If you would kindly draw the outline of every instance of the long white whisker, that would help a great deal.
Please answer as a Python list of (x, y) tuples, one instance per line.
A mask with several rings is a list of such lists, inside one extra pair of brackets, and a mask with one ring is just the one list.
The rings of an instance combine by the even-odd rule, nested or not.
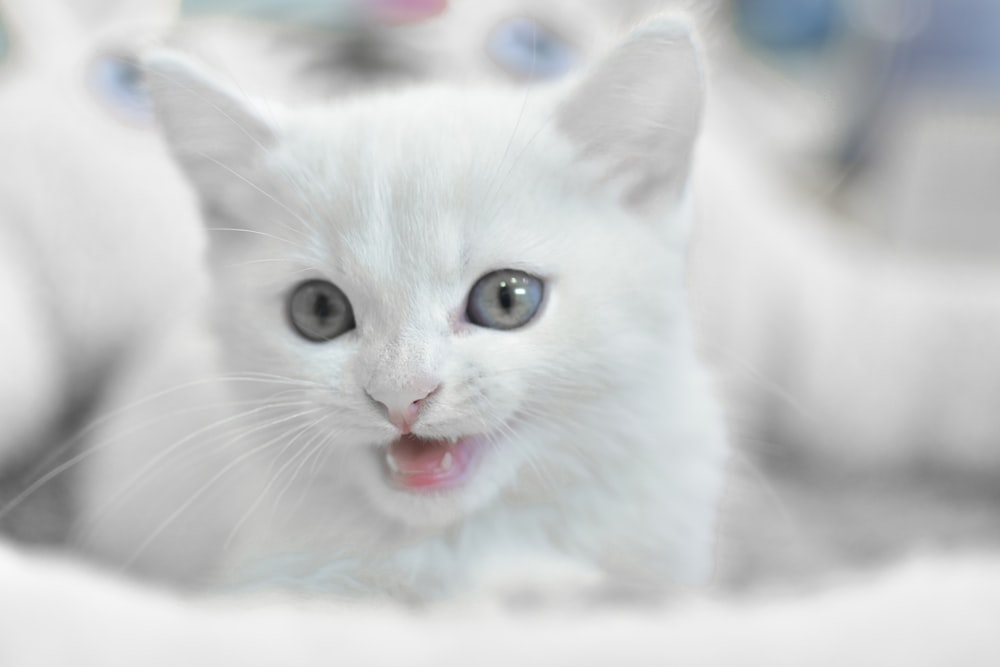
[[(148, 478), (158, 465), (184, 445), (210, 432), (235, 422), (240, 423), (255, 414), (259, 415), (262, 411), (314, 404), (310, 401), (300, 401), (287, 403), (271, 404), (234, 414), (200, 428), (161, 450), (154, 456), (123, 486), (100, 508), (94, 514), (86, 525), (82, 527), (80, 541), (85, 543), (89, 540), (98, 523), (144, 480)], [(223, 447), (224, 448), (248, 436), (296, 418), (295, 414), (246, 428), (237, 432)], [(204, 444), (212, 444), (217, 440), (232, 434), (228, 430), (209, 438)]]
[(280, 434), (274, 438), (249, 450), (231, 461), (209, 479), (184, 502), (161, 522), (153, 532), (137, 547), (133, 553), (121, 566), (122, 570), (128, 570), (156, 538), (185, 511), (190, 507), (219, 480), (235, 467), (252, 456), (271, 447), (274, 443), (280, 441), (285, 435)]
[[(273, 511), (276, 512), (283, 497), (299, 474), (313, 452), (312, 447), (317, 440), (321, 441), (321, 444), (329, 441), (331, 435), (320, 432), (297, 453), (286, 465), (286, 467), (301, 457), (299, 464), (292, 473), (287, 481), (279, 491), (272, 505)], [(277, 474), (279, 477), (283, 470), (279, 470)]]
[[(232, 541), (262, 502), (270, 491), (280, 473), (291, 464), (294, 457), (278, 469), (273, 475), (269, 469), (268, 474), (268, 481), (255, 500), (237, 522), (230, 531), (222, 548), (227, 549), (231, 546)], [(329, 415), (323, 415), (319, 418), (300, 428), (295, 435), (280, 450), (276, 458), (278, 459), (303, 436), (325, 420)]]

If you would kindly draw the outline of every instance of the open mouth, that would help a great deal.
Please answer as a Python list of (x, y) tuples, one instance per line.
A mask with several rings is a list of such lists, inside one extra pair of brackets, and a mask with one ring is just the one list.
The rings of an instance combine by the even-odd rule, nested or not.
[(426, 492), (450, 489), (460, 485), (469, 477), (478, 461), (482, 444), (478, 438), (471, 437), (463, 438), (458, 441), (423, 439), (413, 435), (405, 435), (392, 442), (384, 455), (390, 479), (399, 487), (405, 490)]

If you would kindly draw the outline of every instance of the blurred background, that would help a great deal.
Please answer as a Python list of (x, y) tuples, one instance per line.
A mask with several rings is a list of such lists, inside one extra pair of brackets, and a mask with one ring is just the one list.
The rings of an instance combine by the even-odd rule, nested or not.
[[(52, 449), (94, 418), (122, 369), (141, 360), (143, 346), (185, 301), (186, 277), (197, 290), (198, 241), (192, 203), (156, 137), (135, 54), (163, 41), (196, 53), (248, 92), (297, 101), (329, 97), (369, 86), (433, 79), (551, 80), (586, 64), (636, 18), (660, 6), (690, 5), (701, 24), (711, 64), (712, 96), (697, 172), (700, 227), (692, 245), (691, 292), (704, 355), (719, 378), (737, 448), (720, 530), (719, 587), (743, 591), (776, 584), (816, 582), (833, 573), (887, 564), (916, 552), (998, 548), (1000, 538), (1000, 4), (992, 0), (706, 0), (702, 2), (489, 0), (138, 1), (0, 0), (0, 141), (6, 158), (0, 180), (0, 301), (9, 315), (0, 327), (3, 379), (0, 392), (0, 504), (18, 497), (57, 456)], [(7, 533), (30, 543), (60, 543), (72, 512), (72, 480), (47, 483), (0, 520)]]
[(715, 44), (716, 97), (703, 154), (703, 230), (693, 274), (693, 301), (701, 309), (705, 352), (718, 369), (745, 467), (737, 459), (721, 573), (727, 585), (743, 586), (775, 579), (804, 580), (841, 568), (881, 566), (912, 553), (996, 547), (1000, 533), (1000, 225), (1000, 194), (995, 187), (1000, 167), (1000, 5), (987, 1), (879, 0), (741, 0), (721, 10), (727, 34)]

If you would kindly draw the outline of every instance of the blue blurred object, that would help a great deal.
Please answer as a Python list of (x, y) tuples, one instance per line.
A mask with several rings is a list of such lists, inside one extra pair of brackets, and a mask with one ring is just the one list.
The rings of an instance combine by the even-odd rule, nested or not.
[(153, 106), (139, 64), (131, 57), (107, 54), (95, 59), (91, 66), (89, 74), (89, 82), (93, 91), (100, 101), (117, 114), (132, 122), (143, 123), (153, 122)]
[(734, 9), (737, 27), (743, 36), (764, 49), (774, 51), (787, 51), (816, 50), (823, 47), (838, 33), (842, 25), (842, 4), (836, 0), (734, 0)]
[(512, 18), (498, 25), (490, 34), (487, 44), (487, 52), (495, 62), (508, 72), (516, 77), (526, 79), (544, 79), (560, 77), (573, 69), (577, 61), (577, 56), (567, 42), (536, 21), (528, 18)]
[(218, 13), (249, 16), (260, 19), (295, 23), (322, 28), (338, 27), (350, 24), (356, 14), (358, 3), (350, 0), (181, 0), (181, 14), (195, 14)]
[(903, 81), (926, 84), (942, 83), (995, 88), (1000, 86), (1000, 3), (996, 0), (925, 0), (926, 24), (913, 38), (900, 46), (898, 55), (897, 76)]

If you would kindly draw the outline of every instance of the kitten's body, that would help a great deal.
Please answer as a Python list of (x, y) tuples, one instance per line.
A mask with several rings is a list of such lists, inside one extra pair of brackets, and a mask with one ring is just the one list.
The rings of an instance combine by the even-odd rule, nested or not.
[[(856, 226), (782, 170), (780, 155), (798, 136), (815, 134), (816, 118), (829, 112), (829, 101), (809, 94), (763, 74), (754, 56), (722, 44), (715, 63), (714, 94), (696, 177), (700, 230), (692, 263), (691, 289), (696, 310), (696, 337), (713, 363), (741, 449), (747, 450), (749, 499), (741, 494), (724, 533), (733, 533), (732, 570), (723, 578), (753, 581), (772, 576), (785, 580), (793, 570), (814, 576), (829, 569), (861, 565), (872, 551), (895, 558), (920, 543), (991, 543), (995, 520), (972, 521), (976, 513), (990, 514), (989, 476), (997, 463), (996, 358), (987, 342), (996, 329), (1000, 279), (992, 266), (977, 269), (900, 254), (853, 233)], [(534, 78), (504, 67), (490, 51), (491, 37), (512, 17), (531, 18), (542, 33), (569, 47), (581, 66), (607, 47), (615, 21), (632, 21), (634, 3), (503, 0), (455, 0), (444, 14), (420, 25), (375, 30), (376, 38), (396, 60), (413, 66), (409, 76), (468, 81)], [(854, 486), (873, 486), (872, 477), (897, 480), (900, 489), (867, 513), (871, 527), (833, 517), (850, 516), (861, 496), (842, 497), (832, 471)], [(909, 495), (936, 503), (903, 537), (894, 531), (895, 505), (910, 506)], [(790, 505), (779, 522), (770, 519), (776, 505)], [(799, 486), (812, 493), (810, 504), (796, 501)], [(320, 68), (310, 69), (310, 82), (323, 79)], [(816, 470), (816, 483), (803, 481), (808, 469)], [(236, 70), (238, 78), (251, 78), (250, 67)], [(827, 498), (817, 497), (820, 484), (832, 490)], [(967, 504), (956, 505), (954, 498), (969, 493)], [(971, 526), (957, 536), (955, 524)], [(298, 97), (311, 95), (295, 85)], [(946, 519), (932, 519), (942, 508)], [(547, 74), (541, 62), (535, 74)]]
[[(4, 180), (4, 251), (13, 256), (4, 266), (11, 293), (3, 299), (11, 329), (5, 336), (10, 368), (27, 383), (3, 383), (4, 436), (0, 446), (0, 470), (18, 476), (2, 498), (5, 521), (26, 510), (27, 524), (41, 526), (50, 519), (34, 514), (33, 500), (46, 491), (66, 487), (85, 510), (80, 518), (69, 505), (62, 507), (65, 521), (77, 521), (76, 539), (103, 544), (96, 551), (113, 554), (113, 563), (129, 560), (132, 551), (159, 554), (149, 572), (184, 581), (202, 576), (224, 537), (258, 499), (224, 479), (202, 494), (206, 481), (228, 466), (231, 450), (194, 453), (195, 462), (183, 456), (185, 445), (196, 449), (197, 438), (188, 439), (173, 456), (162, 457), (156, 442), (173, 444), (221, 418), (212, 409), (196, 414), (202, 406), (231, 400), (229, 391), (205, 382), (216, 359), (207, 336), (183, 337), (193, 349), (165, 353), (165, 360), (152, 360), (169, 321), (186, 317), (186, 305), (198, 296), (202, 277), (196, 262), (202, 247), (192, 224), (192, 206), (154, 140), (133, 117), (124, 117), (93, 88), (90, 68), (106, 54), (126, 53), (142, 38), (135, 32), (123, 49), (107, 15), (88, 6), (42, 5), (10, 0), (9, 24), (20, 34), (38, 36), (29, 53), (17, 40), (17, 75), (4, 81), (11, 153), (23, 154), (22, 169)], [(388, 40), (410, 46), (433, 34), (436, 48), (448, 44), (457, 62), (462, 47), (443, 38), (462, 34), (470, 21), (505, 17), (511, 8), (496, 2), (481, 17), (467, 10), (427, 28), (384, 28)], [(72, 444), (87, 442), (78, 457), (71, 447), (63, 452), (73, 463), (65, 473), (48, 464), (53, 473), (22, 502), (18, 493), (39, 475), (37, 465), (68, 432), (93, 416), (92, 409), (104, 416)], [(573, 32), (601, 45), (579, 58), (583, 64), (607, 46), (611, 32), (599, 29), (597, 18), (620, 13), (610, 2), (574, 9)], [(58, 161), (67, 175), (61, 197), (45, 197), (54, 161), (33, 169), (40, 136), (58, 148)], [(527, 513), (515, 523), (484, 515), (484, 532), (548, 531), (544, 524)], [(407, 52), (419, 76), (447, 77), (448, 59), (418, 51)], [(201, 384), (138, 410), (126, 406), (182, 380)], [(134, 494), (111, 491), (135, 485), (157, 506), (150, 514), (133, 505)], [(148, 35), (159, 31), (170, 12), (165, 3), (138, 7), (156, 18)], [(299, 461), (278, 460), (275, 465), (284, 476), (273, 491), (283, 492), (286, 478), (297, 474)], [(510, 97), (507, 131), (515, 136), (521, 98)], [(267, 75), (236, 75), (250, 89), (266, 88)], [(76, 474), (96, 459), (97, 475), (77, 485)], [(146, 379), (118, 387), (119, 373), (137, 373)], [(493, 150), (512, 161), (519, 147), (498, 144)], [(153, 432), (143, 447), (124, 447), (132, 436)], [(295, 489), (281, 495), (298, 510), (302, 491)], [(112, 411), (102, 401), (107, 386), (117, 387)], [(200, 515), (199, 521), (166, 521), (175, 511), (183, 518)], [(331, 545), (319, 541), (313, 544), (324, 557)], [(241, 532), (248, 532), (258, 518), (252, 513)], [(263, 513), (274, 513), (274, 505), (264, 500)], [(48, 49), (46, 39), (59, 40), (60, 47)], [(531, 139), (524, 127), (516, 141)], [(395, 535), (394, 540), (411, 541), (412, 535)], [(219, 428), (214, 445), (227, 438)], [(295, 76), (300, 91), (311, 87)], [(52, 22), (46, 28), (25, 19)], [(474, 68), (494, 66), (477, 60)], [(140, 544), (157, 532), (150, 546)], [(138, 474), (152, 466), (155, 475)], [(302, 534), (287, 525), (287, 534)], [(116, 515), (120, 503), (129, 509)], [(507, 174), (497, 173), (498, 186)], [(457, 572), (459, 565), (440, 567)]]
[[(150, 572), (181, 569), (195, 530), (199, 552), (230, 549), (229, 576), (298, 577), (313, 587), (433, 597), (478, 579), (490, 559), (566, 559), (617, 581), (656, 587), (703, 578), (710, 568), (712, 516), (720, 485), (725, 439), (719, 415), (692, 348), (683, 282), (685, 242), (690, 225), (685, 175), (700, 110), (700, 69), (684, 29), (661, 21), (572, 88), (526, 92), (426, 88), (295, 113), (264, 106), (256, 113), (178, 65), (165, 62), (154, 87), (173, 147), (203, 198), (212, 240), (214, 284), (208, 304), (224, 372), (238, 378), (217, 389), (259, 412), (217, 428), (211, 424), (227, 416), (209, 413), (202, 432), (184, 417), (186, 435), (156, 427), (123, 436), (122, 454), (99, 458), (91, 505), (98, 545)], [(409, 431), (420, 439), (459, 439), (454, 456), (472, 456), (469, 477), (456, 487), (425, 493), (399, 487), (385, 465), (402, 431), (378, 406), (428, 383), (436, 387)], [(511, 332), (470, 325), (463, 310), (478, 277), (509, 266), (544, 277), (547, 297), (536, 321)], [(321, 277), (349, 293), (359, 325), (342, 337), (322, 344), (304, 340), (289, 326), (286, 301), (296, 284)], [(664, 80), (657, 70), (668, 63), (675, 73)], [(654, 147), (647, 158), (634, 142)], [(208, 574), (197, 565), (184, 576)]]
[[(14, 59), (2, 82), (12, 150), (40, 132), (62, 148), (57, 160), (67, 162), (64, 197), (55, 199), (42, 175), (52, 173), (53, 161), (27, 151), (5, 183), (12, 185), (4, 197), (4, 278), (3, 367), (11, 370), (2, 386), (0, 464), (8, 480), (47, 452), (44, 445), (100, 397), (95, 388), (124, 362), (144, 361), (148, 353), (141, 343), (163, 315), (163, 296), (177, 296), (178, 278), (190, 279), (198, 244), (174, 175), (156, 142), (90, 108), (100, 101), (82, 86), (90, 59), (119, 45), (98, 38), (95, 21), (68, 21), (59, 3), (7, 0), (4, 6), (8, 27), (21, 28), (21, 11), (36, 7), (29, 56), (23, 50), (26, 40), (15, 40)], [(781, 228), (785, 219), (812, 215), (812, 202), (803, 211), (790, 209), (787, 188), (761, 188), (761, 155), (747, 151), (741, 102), (715, 105), (741, 108), (736, 132), (711, 131), (716, 149), (705, 164), (710, 234), (703, 235), (703, 267), (694, 286), (699, 309), (709, 304), (703, 337), (742, 390), (732, 402), (743, 432), (764, 415), (798, 413), (794, 448), (822, 439), (838, 454), (847, 448), (895, 470), (922, 445), (921, 459), (954, 461), (958, 444), (970, 451), (959, 463), (982, 469), (994, 449), (973, 446), (990, 438), (989, 377), (976, 346), (963, 346), (965, 367), (949, 354), (947, 366), (954, 381), (934, 383), (936, 411), (923, 411), (928, 384), (916, 381), (900, 388), (899, 376), (940, 363), (940, 355), (917, 345), (933, 346), (931, 322), (963, 330), (954, 322), (972, 321), (977, 332), (996, 308), (943, 290), (917, 292), (913, 276), (924, 280), (927, 272), (904, 272), (889, 295), (844, 298), (839, 305), (814, 296), (821, 281), (809, 277), (789, 285), (787, 274), (824, 276), (865, 295), (885, 271), (875, 266), (869, 279), (856, 280), (846, 254), (830, 255), (817, 244), (795, 244), (798, 230)], [(611, 34), (601, 22), (626, 8), (622, 3), (527, 3), (510, 0), (459, 2), (427, 25), (374, 29), (375, 43), (390, 46), (392, 75), (461, 79), (506, 78), (511, 74), (484, 53), (484, 44), (499, 22), (512, 15), (531, 16), (566, 40), (586, 63), (605, 47)], [(298, 33), (270, 41), (240, 25), (227, 32), (220, 46), (218, 24), (196, 21), (183, 42), (210, 56), (220, 55), (222, 68), (242, 89), (307, 98), (338, 91), (358, 77), (337, 75), (341, 53), (317, 34), (306, 40)], [(865, 392), (844, 389), (853, 383), (835, 380), (850, 367), (839, 363), (844, 342), (829, 333), (849, 325), (857, 329), (850, 347), (864, 350), (872, 361), (857, 366), (866, 377), (887, 358), (867, 320), (851, 314), (869, 298), (873, 312), (887, 313), (894, 302), (904, 302), (913, 316), (880, 315), (878, 331), (899, 330), (895, 370), (878, 372), (879, 381), (864, 381)], [(811, 341), (792, 346), (806, 368), (828, 357), (830, 370), (808, 385), (817, 396), (807, 400), (799, 382), (781, 375), (789, 357), (784, 335)], [(786, 321), (789, 305), (805, 297), (827, 323), (810, 335), (789, 323), (775, 328), (773, 321)], [(898, 411), (887, 412), (866, 394), (891, 397)], [(724, 169), (738, 153), (748, 153), (742, 173)], [(73, 469), (42, 486), (46, 492), (73, 478)], [(753, 516), (739, 520), (757, 541), (762, 541)], [(155, 383), (123, 398), (126, 405), (154, 390)], [(919, 321), (923, 339), (905, 332), (911, 321)], [(96, 155), (125, 155), (125, 160), (93, 162)], [(173, 409), (189, 410), (192, 402), (179, 397)], [(927, 438), (931, 422), (942, 429), (937, 438)], [(766, 307), (770, 294), (792, 294)], [(163, 243), (168, 230), (183, 246)], [(170, 13), (149, 3), (161, 20)], [(955, 442), (957, 447), (940, 448), (938, 441)], [(126, 203), (120, 192), (139, 194)], [(965, 283), (950, 290), (967, 295)], [(794, 406), (783, 396), (797, 395)]]
[[(663, 661), (697, 660), (705, 664), (759, 663), (817, 664), (829, 657), (831, 664), (885, 662), (885, 656), (903, 653), (908, 664), (959, 662), (964, 665), (991, 664), (997, 651), (991, 620), (996, 616), (996, 563), (955, 559), (902, 573), (913, 579), (903, 588), (899, 573), (875, 589), (854, 589), (831, 596), (771, 605), (720, 605), (706, 615), (683, 609), (669, 619), (655, 618), (619, 624), (619, 616), (584, 627), (560, 617), (558, 629), (533, 617), (522, 623), (516, 638), (509, 634), (510, 625), (498, 627), (492, 616), (463, 638), (490, 638), (523, 651), (519, 664), (533, 658), (546, 665), (558, 659), (524, 637), (549, 639), (548, 648), (574, 646), (573, 664), (602, 655), (610, 656), (604, 662), (628, 663), (632, 650), (638, 662), (651, 660), (657, 647), (663, 647)], [(345, 659), (347, 643), (357, 648), (358, 661), (374, 661), (384, 648), (386, 665), (413, 660), (436, 639), (451, 650), (452, 663), (468, 664), (470, 650), (482, 651), (482, 643), (469, 648), (455, 643), (455, 622), (449, 618), (435, 625), (395, 614), (360, 616), (354, 608), (332, 615), (290, 611), (287, 605), (276, 606), (256, 619), (241, 618), (242, 611), (200, 608), (121, 587), (93, 575), (18, 557), (0, 559), (0, 625), (4, 639), (0, 644), (0, 664), (25, 665), (65, 662), (100, 665), (219, 660), (273, 663), (275, 649), (284, 661), (328, 663), (332, 654)], [(6, 346), (3, 351), (43, 349), (47, 326), (29, 329), (38, 305), (27, 300), (24, 319), (5, 317), (4, 341), (22, 340), (24, 347)], [(42, 386), (42, 397), (22, 403), (4, 401), (12, 417), (28, 416), (28, 405), (39, 423), (47, 423), (36, 407), (46, 406), (45, 373), (31, 374)], [(0, 264), (12, 277), (1, 285), (16, 288), (31, 271), (20, 271), (25, 255), (17, 251)], [(40, 359), (42, 369), (51, 369), (58, 355), (11, 354), (11, 362), (24, 363)], [(166, 502), (187, 499), (176, 485), (183, 476), (164, 486)], [(812, 642), (793, 643), (789, 637), (822, 637), (831, 644), (829, 653)], [(193, 561), (189, 548), (198, 540), (182, 533), (178, 554)], [(387, 636), (411, 638), (403, 650), (392, 650)], [(18, 290), (4, 304), (21, 304), (28, 291)], [(147, 536), (156, 524), (125, 526), (125, 532), (143, 530)], [(279, 626), (299, 628), (291, 639), (280, 636)], [(629, 637), (611, 636), (611, 628), (629, 628)], [(168, 361), (160, 362), (179, 377), (186, 374)], [(14, 391), (10, 399), (31, 399), (31, 393)], [(685, 645), (675, 652), (663, 644), (672, 640)], [(648, 641), (648, 652), (636, 639), (641, 636)], [(218, 546), (209, 533), (208, 550)], [(377, 637), (376, 642), (365, 646), (363, 638)], [(9, 251), (18, 246), (6, 243), (0, 250)], [(133, 553), (134, 544), (116, 555)], [(208, 502), (201, 510), (219, 509)], [(203, 553), (206, 565), (214, 554)], [(64, 641), (51, 641), (54, 632)], [(4, 369), (18, 368), (5, 362)]]

